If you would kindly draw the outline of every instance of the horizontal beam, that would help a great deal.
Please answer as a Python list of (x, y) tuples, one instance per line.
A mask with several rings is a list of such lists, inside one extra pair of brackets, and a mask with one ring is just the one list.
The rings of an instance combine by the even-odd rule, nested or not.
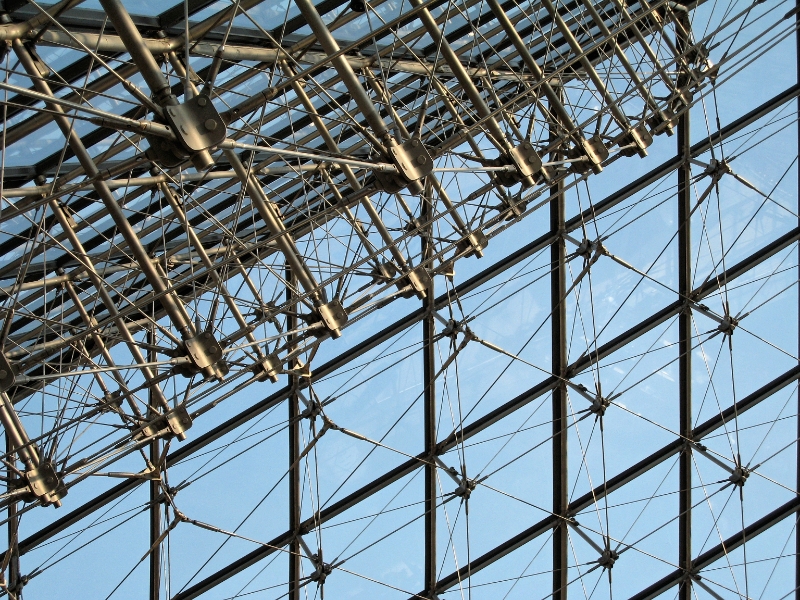
[[(712, 564), (737, 548), (800, 510), (800, 497), (795, 497), (773, 511), (699, 556), (692, 561), (693, 572), (690, 576), (698, 579), (698, 573), (704, 568)], [(673, 586), (682, 581), (687, 575), (683, 570), (678, 569), (668, 575), (652, 585), (631, 597), (630, 600), (649, 600), (667, 591)]]
[[(20, 542), (20, 553), (24, 554), (135, 488), (142, 482), (138, 479), (129, 479), (106, 491)], [(288, 397), (289, 388), (282, 388), (248, 409), (170, 454), (166, 465), (171, 466), (212, 443)], [(642, 190), (670, 172), (677, 165), (678, 159), (674, 158), (663, 163), (635, 181), (607, 197), (567, 222), (566, 231), (574, 231), (586, 218), (595, 218)], [(373, 336), (315, 370), (312, 380), (319, 380), (420, 321), (425, 314), (421, 308), (400, 319)], [(698, 156), (709, 150), (711, 145), (725, 140), (800, 94), (800, 85), (794, 85), (692, 147), (692, 156)], [(547, 247), (552, 241), (549, 232), (523, 247), (456, 287), (456, 293), (463, 295), (472, 291)], [(550, 378), (464, 429), (464, 435), (473, 435), (548, 390), (554, 381)], [(766, 253), (770, 255), (797, 239), (797, 229), (756, 253), (758, 257)], [(653, 315), (648, 321), (657, 324), (676, 314), (677, 305), (672, 305)], [(749, 268), (746, 259), (729, 270), (728, 281), (734, 272)], [(435, 299), (437, 308), (447, 305), (450, 295), (444, 294)], [(451, 436), (442, 443), (446, 446), (455, 438)], [(613, 344), (621, 344), (624, 333)], [(572, 368), (582, 368), (580, 362)]]
[[(438, 453), (441, 454), (526, 405), (550, 390), (556, 385), (557, 379), (551, 376), (517, 397), (437, 444)], [(418, 455), (366, 485), (303, 523), (304, 528), (321, 524), (415, 470), (425, 462), (424, 455)], [(197, 597), (238, 573), (255, 564), (289, 542), (293, 534), (288, 531), (263, 546), (258, 548), (211, 575), (197, 584), (175, 596), (172, 600), (189, 600)], [(683, 304), (675, 303), (600, 347), (597, 352), (576, 361), (566, 372), (573, 375), (588, 368), (597, 361), (679, 312)], [(440, 582), (446, 588), (457, 583), (469, 572), (473, 572), (490, 564), (553, 526), (555, 517), (551, 516), (451, 575)], [(793, 381), (800, 375), (800, 367), (796, 367), (747, 397), (725, 412), (701, 425), (696, 430), (699, 437), (722, 426), (736, 411), (740, 414)], [(734, 272), (738, 275), (759, 264), (780, 250), (800, 239), (800, 228), (796, 228), (750, 257), (734, 265), (720, 276), (720, 281), (732, 281)], [(684, 441), (679, 440), (610, 480), (600, 491), (611, 492), (677, 451)], [(592, 504), (600, 493), (597, 489), (570, 504), (570, 512), (577, 512)], [(713, 292), (713, 288), (706, 284), (695, 291), (695, 297), (699, 299)]]
[[(601, 498), (619, 488), (678, 453), (685, 446), (685, 440), (678, 438), (622, 472), (570, 503), (568, 512), (574, 515), (590, 507)], [(557, 524), (558, 518), (554, 515), (549, 515), (537, 523), (482, 555), (460, 569), (441, 579), (437, 587), (438, 592), (451, 588), (468, 576), (486, 567), (550, 530)], [(693, 439), (697, 441), (722, 427), (736, 415), (740, 415), (789, 385), (800, 378), (800, 366), (796, 366), (728, 408), (721, 413), (701, 424), (693, 430)]]

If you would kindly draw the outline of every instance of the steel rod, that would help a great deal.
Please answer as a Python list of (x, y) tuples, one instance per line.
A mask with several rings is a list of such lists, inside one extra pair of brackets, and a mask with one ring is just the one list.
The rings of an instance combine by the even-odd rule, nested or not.
[[(677, 195), (678, 252), (678, 289), (679, 299), (686, 299), (692, 291), (692, 259), (691, 214), (692, 209), (690, 114), (688, 110), (678, 119), (677, 134), (677, 152), (682, 161), (677, 171), (678, 182)], [(679, 387), (679, 420), (681, 436), (690, 441), (693, 421), (692, 408), (692, 317), (691, 306), (687, 303), (678, 317)], [(679, 486), (678, 495), (679, 521), (678, 564), (688, 575), (692, 570), (692, 472), (693, 468), (692, 447), (687, 443), (681, 453), (679, 463)], [(692, 579), (687, 576), (679, 586), (679, 600), (693, 600)], [(689, 40), (679, 38), (680, 43), (685, 47)]]
[[(569, 494), (568, 463), (568, 398), (566, 385), (560, 379), (566, 376), (567, 359), (566, 270), (565, 209), (566, 202), (563, 182), (557, 182), (550, 190), (552, 198), (550, 202), (550, 231), (552, 238), (550, 249), (551, 368), (553, 375), (559, 379), (552, 392), (552, 513), (564, 519), (557, 523), (553, 533), (552, 559), (553, 563), (552, 590), (552, 600), (565, 600), (568, 594), (569, 548), (569, 533), (566, 520), (568, 516)], [(550, 130), (551, 142), (559, 138), (559, 127), (555, 123)], [(549, 156), (552, 161), (562, 160), (563, 153), (556, 151)], [(564, 92), (559, 87), (556, 93), (558, 101)]]

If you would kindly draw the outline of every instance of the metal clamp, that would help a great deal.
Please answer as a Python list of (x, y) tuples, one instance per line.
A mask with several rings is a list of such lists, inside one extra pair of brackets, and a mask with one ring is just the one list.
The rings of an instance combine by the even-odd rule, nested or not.
[(430, 275), (424, 267), (418, 266), (411, 270), (402, 278), (398, 280), (396, 284), (399, 289), (403, 289), (410, 285), (412, 289), (400, 295), (407, 298), (415, 295), (421, 299), (425, 298), (427, 294), (427, 290), (430, 286), (432, 280)]
[(64, 485), (56, 470), (55, 465), (52, 461), (44, 460), (36, 467), (29, 469), (25, 472), (25, 478), (28, 488), (35, 499), (39, 499), (43, 505), (55, 504), (56, 506), (60, 506), (60, 499), (67, 495), (68, 490)]
[(416, 181), (432, 173), (433, 167), (433, 160), (420, 139), (415, 137), (407, 141), (400, 145), (390, 147), (389, 151), (402, 176), (409, 181)]
[(333, 338), (337, 338), (341, 336), (340, 329), (348, 322), (348, 316), (339, 300), (335, 299), (327, 303), (321, 305), (317, 307), (317, 311), (322, 323), (329, 332)]
[(256, 380), (262, 382), (268, 379), (274, 383), (278, 381), (278, 376), (282, 369), (282, 362), (276, 354), (270, 354), (253, 366), (253, 370), (256, 375)]
[(192, 420), (185, 405), (182, 404), (163, 415), (160, 415), (143, 426), (140, 433), (134, 436), (136, 439), (154, 437), (168, 437), (175, 436), (179, 439), (185, 439), (184, 433), (193, 426)]

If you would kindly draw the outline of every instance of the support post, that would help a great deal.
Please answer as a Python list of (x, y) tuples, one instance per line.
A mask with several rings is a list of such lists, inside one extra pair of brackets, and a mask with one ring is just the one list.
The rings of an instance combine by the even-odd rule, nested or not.
[[(20, 565), (19, 558), (19, 539), (18, 532), (19, 518), (17, 514), (18, 508), (17, 502), (12, 500), (8, 505), (8, 538), (10, 558), (8, 558), (8, 575), (7, 586), (8, 596), (10, 600), (19, 600)], [(14, 456), (16, 449), (12, 440), (6, 431), (6, 449), (7, 459), (10, 464), (14, 464)], [(8, 481), (7, 488), (10, 493), (13, 489), (12, 482), (17, 476), (14, 471), (9, 468), (7, 470)]]
[[(160, 498), (161, 492), (159, 479), (150, 479), (149, 484), (150, 506), (149, 514), (150, 522), (150, 547), (152, 551), (149, 557), (149, 600), (159, 600), (161, 583), (160, 579), (161, 569), (161, 561), (160, 544), (155, 545), (161, 535), (161, 505)], [(156, 436), (150, 443), (150, 462), (155, 469), (154, 474), (159, 473), (159, 467), (161, 460), (161, 440)], [(148, 333), (148, 343), (151, 347), (148, 351), (148, 361), (153, 362), (157, 361), (156, 345), (155, 324), (151, 324)], [(149, 407), (157, 406), (157, 400), (151, 387), (149, 390)], [(149, 418), (154, 418), (151, 407)]]
[[(553, 536), (553, 600), (564, 600), (567, 596), (568, 572), (568, 530), (566, 520), (569, 506), (568, 483), (568, 440), (567, 389), (562, 380), (554, 387), (552, 395), (552, 461), (553, 513), (561, 518), (556, 525)], [(551, 295), (551, 327), (552, 373), (558, 377), (563, 377), (568, 363), (566, 321), (566, 247), (563, 235), (565, 230), (565, 198), (563, 182), (559, 182), (550, 187), (551, 198), (550, 207), (550, 225), (553, 242), (550, 247), (551, 269), (550, 277)], [(563, 152), (556, 151), (551, 154), (551, 161), (563, 161)], [(558, 129), (555, 125), (551, 127), (551, 142), (558, 139)], [(558, 99), (562, 98), (563, 90), (557, 88)]]
[[(423, 321), (423, 363), (424, 407), (424, 441), (427, 460), (425, 467), (425, 520), (424, 524), (425, 540), (425, 584), (426, 596), (432, 600), (436, 598), (437, 572), (437, 524), (436, 520), (437, 492), (437, 477), (435, 457), (437, 450), (436, 411), (436, 399), (435, 376), (436, 372), (435, 345), (434, 341), (436, 333), (434, 312), (435, 308), (434, 280), (431, 276), (423, 303), (425, 314)], [(422, 236), (422, 258), (424, 262), (432, 257), (435, 251), (432, 241), (433, 224), (431, 222)], [(422, 221), (427, 222), (431, 217), (433, 198), (428, 194), (424, 194), (422, 199), (423, 207)], [(431, 191), (430, 186), (426, 186), (426, 191)]]
[[(299, 540), (301, 519), (301, 503), (300, 470), (299, 458), (300, 452), (300, 415), (298, 389), (299, 377), (290, 372), (288, 382), (291, 389), (288, 400), (288, 439), (289, 447), (288, 458), (290, 467), (289, 478), (289, 529), (293, 535), (289, 547), (289, 563), (288, 600), (301, 600), (301, 548)], [(286, 270), (287, 289), (286, 293), (290, 311), (296, 311), (296, 306), (294, 290), (296, 283), (291, 267), (287, 265)], [(287, 317), (287, 330), (291, 331), (297, 328), (298, 320), (295, 312), (288, 312)], [(287, 366), (290, 370), (297, 366), (297, 361), (292, 359)], [(290, 345), (289, 354), (294, 350), (291, 341), (295, 336), (290, 333), (289, 338)]]
[[(795, 514), (795, 521), (795, 600), (800, 600), (800, 515)], [(800, 388), (797, 392), (797, 406), (796, 417), (797, 423), (796, 462), (796, 490), (800, 489)], [(800, 28), (795, 32), (796, 52), (796, 82), (800, 85)], [(798, 345), (796, 350), (800, 355), (800, 294), (798, 300), (797, 326), (798, 330)], [(796, 166), (798, 177), (797, 206), (800, 210), (800, 163)], [(800, 124), (796, 124), (797, 146), (797, 151), (800, 152)], [(796, 12), (795, 18), (796, 26), (800, 26), (800, 12)], [(798, 99), (797, 113), (800, 118), (800, 99)], [(795, 5), (796, 9), (800, 9), (800, 0), (796, 0)], [(797, 250), (798, 259), (800, 262), (800, 243)], [(798, 281), (800, 281), (800, 267), (798, 267)], [(798, 217), (798, 224), (800, 227), (800, 217)]]
[[(685, 111), (679, 119), (677, 136), (678, 154), (682, 161), (678, 169), (678, 244), (679, 300), (684, 301), (691, 296), (692, 290), (691, 265), (691, 169), (689, 160), (691, 155), (689, 111)], [(679, 600), (692, 600), (692, 580), (688, 575), (692, 570), (692, 546), (691, 539), (692, 517), (692, 447), (686, 443), (680, 455), (679, 466), (679, 566), (687, 575), (679, 585)], [(691, 357), (692, 335), (692, 321), (691, 310), (688, 303), (679, 315), (679, 420), (680, 434), (685, 443), (692, 439), (692, 391), (691, 386), (692, 370)]]

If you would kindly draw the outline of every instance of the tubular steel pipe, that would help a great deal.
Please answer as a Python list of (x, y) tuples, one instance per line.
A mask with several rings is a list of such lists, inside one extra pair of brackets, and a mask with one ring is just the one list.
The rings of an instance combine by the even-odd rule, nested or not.
[[(567, 599), (569, 542), (567, 522), (569, 503), (568, 456), (568, 396), (566, 386), (561, 379), (565, 376), (568, 363), (567, 350), (566, 278), (567, 274), (566, 255), (566, 241), (563, 235), (565, 227), (565, 198), (563, 182), (559, 181), (550, 189), (552, 197), (550, 204), (550, 232), (553, 240), (550, 246), (551, 271), (550, 275), (551, 339), (551, 371), (559, 380), (552, 390), (552, 496), (553, 514), (562, 518), (553, 531), (552, 558), (553, 562), (552, 595), (553, 600)], [(554, 124), (550, 133), (551, 142), (558, 138), (558, 127)], [(562, 161), (563, 155), (557, 151), (551, 154), (551, 161)]]
[(338, 44), (310, 0), (294, 0), (296, 4), (322, 47), (328, 55), (335, 55), (329, 60), (342, 80), (359, 109), (373, 131), (374, 135), (388, 145), (393, 145), (394, 140), (380, 115), (358, 79), (355, 73), (345, 57), (339, 54), (340, 48)]
[[(678, 234), (678, 284), (679, 299), (689, 298), (692, 290), (692, 256), (691, 233), (692, 193), (691, 170), (690, 111), (685, 111), (679, 119), (677, 137), (677, 152), (682, 161), (678, 169), (677, 212)], [(692, 405), (692, 345), (693, 333), (691, 307), (687, 302), (678, 319), (679, 381), (679, 425), (681, 435), (690, 442), (693, 422)], [(678, 565), (687, 574), (692, 571), (692, 480), (693, 461), (691, 444), (686, 444), (679, 458), (679, 521)], [(693, 600), (692, 579), (687, 576), (679, 586), (679, 600)]]
[[(423, 303), (424, 318), (422, 324), (422, 346), (423, 376), (424, 446), (423, 453), (425, 457), (424, 504), (424, 585), (428, 598), (436, 598), (438, 573), (437, 554), (437, 507), (438, 489), (436, 457), (437, 453), (436, 360), (437, 351), (436, 342), (435, 296), (434, 278), (431, 277)], [(421, 240), (423, 261), (428, 260), (434, 255), (435, 248), (432, 242), (433, 226), (432, 221)], [(431, 219), (433, 210), (433, 198), (423, 198), (422, 221), (426, 222)]]
[[(60, 106), (51, 103), (50, 108), (56, 113), (55, 120), (86, 173), (93, 181), (93, 186), (137, 262), (142, 272), (157, 294), (162, 294), (160, 301), (170, 319), (185, 339), (195, 335), (192, 326), (179, 299), (173, 291), (169, 291), (125, 216), (107, 185), (100, 176), (100, 172)], [(110, 314), (116, 313), (116, 308), (100, 277), (96, 272), (73, 229), (68, 224), (64, 230), (78, 258), (82, 261)], [(34, 85), (41, 93), (52, 96), (49, 86), (45, 80), (36, 76), (36, 67), (27, 49), (19, 40), (14, 40), (13, 47), (22, 65), (31, 76)], [(144, 359), (124, 323), (118, 329), (125, 338), (137, 363), (145, 363)], [(140, 367), (147, 380), (151, 382), (156, 378), (149, 367)], [(160, 390), (156, 393), (163, 407), (169, 411), (169, 405)]]
[(244, 166), (235, 151), (226, 148), (225, 154), (243, 185), (245, 185), (250, 198), (270, 232), (275, 236), (275, 242), (282, 252), (290, 266), (295, 277), (316, 306), (325, 302), (324, 291), (320, 289), (312, 274), (306, 265), (290, 234), (286, 229), (278, 210), (265, 194), (255, 175)]
[(157, 103), (162, 106), (178, 104), (177, 98), (172, 94), (171, 87), (144, 41), (124, 5), (118, 0), (100, 0), (101, 4), (121, 39), (127, 51), (136, 65), (147, 84)]
[[(475, 110), (485, 122), (490, 138), (500, 152), (504, 154), (510, 151), (512, 147), (506, 137), (505, 133), (500, 127), (476, 86), (448, 42), (444, 37), (436, 21), (427, 8), (423, 8), (419, 13), (419, 17), (434, 43), (466, 94)], [(424, 0), (410, 0), (411, 5), (415, 7), (421, 7)]]

